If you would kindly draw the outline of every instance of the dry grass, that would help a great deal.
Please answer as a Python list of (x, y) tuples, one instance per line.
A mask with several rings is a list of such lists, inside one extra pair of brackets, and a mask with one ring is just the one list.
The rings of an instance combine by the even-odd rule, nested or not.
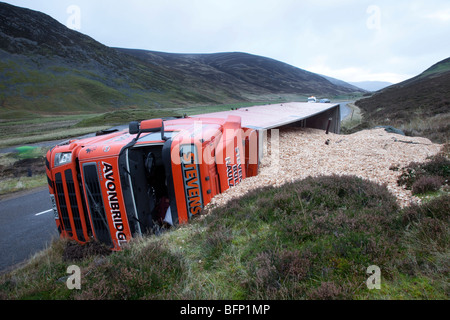
[(81, 128), (70, 128), (60, 129), (53, 131), (47, 132), (44, 128), (38, 133), (32, 134), (34, 135), (13, 137), (3, 139), (0, 143), (0, 147), (2, 148), (10, 146), (14, 146), (26, 144), (31, 144), (46, 141), (50, 141), (66, 139), (92, 133), (93, 132), (100, 131), (109, 128), (109, 126), (101, 126)]
[(347, 105), (352, 111), (352, 113), (344, 119), (341, 123), (341, 129), (343, 133), (349, 132), (350, 131), (357, 126), (361, 124), (362, 119), (361, 110), (353, 103), (348, 103)]

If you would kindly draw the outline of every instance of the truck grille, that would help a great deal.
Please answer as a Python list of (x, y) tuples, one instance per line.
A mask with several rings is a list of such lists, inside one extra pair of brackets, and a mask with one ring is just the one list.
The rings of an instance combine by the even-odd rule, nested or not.
[(65, 176), (67, 189), (72, 216), (74, 223), (78, 239), (82, 241), (86, 240), (84, 236), (83, 228), (81, 220), (80, 213), (78, 206), (77, 197), (75, 189), (75, 186), (71, 170), (65, 170)]
[[(74, 237), (74, 231), (77, 239), (82, 242), (86, 241), (85, 234), (89, 234), (90, 224), (86, 216), (82, 216), (79, 209), (75, 184), (72, 171), (69, 169), (64, 171), (64, 179), (62, 173), (55, 173), (55, 180), (56, 194), (59, 205), (59, 212), (63, 227), (70, 237)], [(83, 226), (82, 218), (84, 222), (85, 227), (86, 225), (87, 231)], [(84, 207), (85, 208), (83, 199), (81, 199)], [(69, 203), (66, 200), (68, 197)], [(85, 213), (86, 209), (82, 212)]]
[(71, 234), (72, 229), (69, 215), (65, 197), (65, 191), (64, 184), (63, 182), (61, 173), (56, 173), (55, 176), (55, 184), (58, 202), (59, 204), (59, 212), (61, 220), (65, 230), (69, 233)]
[(112, 246), (112, 242), (111, 237), (104, 206), (97, 170), (97, 165), (93, 163), (83, 165), (83, 171), (85, 184), (86, 194), (88, 201), (88, 205), (90, 212), (92, 220), (93, 227), (98, 240), (103, 243), (107, 245)]

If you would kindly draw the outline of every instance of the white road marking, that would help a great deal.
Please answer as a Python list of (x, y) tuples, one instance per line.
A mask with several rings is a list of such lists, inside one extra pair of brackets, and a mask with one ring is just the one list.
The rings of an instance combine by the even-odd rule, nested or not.
[(39, 216), (44, 214), (49, 213), (53, 211), (53, 209), (51, 209), (35, 214), (35, 216)]

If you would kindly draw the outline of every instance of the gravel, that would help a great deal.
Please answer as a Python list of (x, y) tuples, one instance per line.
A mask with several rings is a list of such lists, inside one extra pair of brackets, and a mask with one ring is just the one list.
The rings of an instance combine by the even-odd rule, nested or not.
[[(420, 162), (439, 152), (441, 145), (432, 143), (429, 139), (418, 137), (409, 137), (387, 132), (382, 128), (365, 130), (349, 135), (326, 134), (323, 130), (304, 128), (287, 128), (279, 130), (279, 135), (274, 132), (269, 132), (265, 145), (265, 155), (261, 163), (258, 176), (247, 178), (238, 185), (215, 197), (205, 209), (207, 210), (213, 206), (220, 205), (243, 195), (250, 190), (269, 185), (278, 186), (310, 176), (331, 175), (354, 175), (381, 184), (385, 184), (390, 192), (396, 197), (400, 206), (404, 207), (414, 203), (420, 203), (420, 199), (412, 195), (411, 191), (397, 185), (397, 180), (400, 172), (388, 169), (394, 166), (401, 168), (413, 161)], [(277, 147), (272, 151), (271, 145), (279, 145), (277, 157)]]

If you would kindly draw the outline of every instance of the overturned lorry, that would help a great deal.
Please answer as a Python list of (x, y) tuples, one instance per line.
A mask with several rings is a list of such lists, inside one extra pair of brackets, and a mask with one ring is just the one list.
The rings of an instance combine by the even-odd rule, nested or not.
[[(309, 117), (313, 126), (325, 127), (333, 132), (339, 131), (339, 105), (332, 106), (316, 104), (308, 113), (297, 105), (264, 106), (170, 120), (156, 119), (130, 123), (128, 130), (100, 134), (90, 138), (68, 141), (51, 149), (46, 156), (48, 185), (57, 227), (61, 237), (69, 238), (85, 244), (95, 238), (113, 250), (118, 250), (133, 237), (149, 233), (163, 225), (176, 225), (186, 223), (201, 212), (214, 196), (238, 184), (245, 178), (257, 175), (262, 153), (264, 130), (294, 123), (305, 126)], [(323, 121), (317, 117), (323, 113)]]

